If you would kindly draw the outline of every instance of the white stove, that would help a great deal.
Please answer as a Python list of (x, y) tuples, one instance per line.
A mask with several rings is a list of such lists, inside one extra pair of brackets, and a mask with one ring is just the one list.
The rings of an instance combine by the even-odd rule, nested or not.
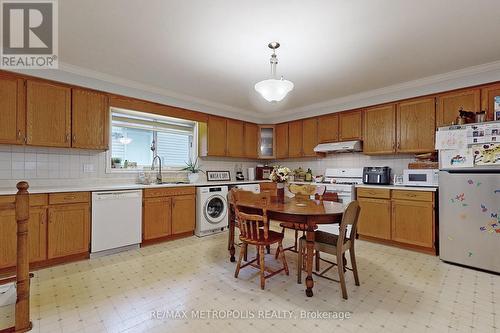
[(343, 169), (339, 168), (329, 168), (325, 170), (324, 179), (322, 183), (326, 185), (326, 192), (337, 192), (340, 202), (346, 205), (353, 200), (355, 200), (355, 184), (362, 184), (363, 168), (347, 168)]

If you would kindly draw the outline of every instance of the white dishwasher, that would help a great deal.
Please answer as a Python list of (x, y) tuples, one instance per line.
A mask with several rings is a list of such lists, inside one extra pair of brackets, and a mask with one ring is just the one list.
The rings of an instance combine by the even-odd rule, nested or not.
[(92, 192), (92, 220), (91, 243), (91, 257), (99, 256), (113, 253), (138, 247), (141, 242), (142, 236), (142, 190), (127, 190), (123, 191)]

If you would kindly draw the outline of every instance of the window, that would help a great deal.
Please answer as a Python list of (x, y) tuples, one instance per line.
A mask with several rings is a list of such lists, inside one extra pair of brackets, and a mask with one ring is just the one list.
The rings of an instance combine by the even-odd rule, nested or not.
[(154, 157), (158, 155), (161, 159), (163, 168), (182, 168), (187, 161), (194, 158), (193, 140), (195, 123), (191, 121), (154, 115), (143, 113), (112, 108), (111, 141), (111, 149), (110, 153), (111, 169), (115, 171), (138, 170), (150, 168)]

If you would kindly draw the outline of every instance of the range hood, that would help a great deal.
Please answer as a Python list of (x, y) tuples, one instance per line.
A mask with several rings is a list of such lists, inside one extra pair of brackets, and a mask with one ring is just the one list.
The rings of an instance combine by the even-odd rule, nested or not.
[(358, 140), (354, 141), (348, 141), (342, 142), (326, 143), (318, 144), (314, 149), (315, 152), (322, 153), (329, 153), (352, 152), (357, 152), (362, 151), (362, 145), (361, 141)]

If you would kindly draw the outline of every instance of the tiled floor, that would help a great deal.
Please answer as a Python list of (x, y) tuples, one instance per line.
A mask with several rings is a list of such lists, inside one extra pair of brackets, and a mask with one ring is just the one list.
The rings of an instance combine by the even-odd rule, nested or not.
[[(349, 273), (347, 279), (349, 298), (346, 302), (340, 297), (338, 283), (316, 278), (314, 298), (307, 298), (304, 293), (304, 284), (296, 284), (296, 259), (294, 253), (286, 252), (291, 269), (290, 276), (278, 275), (268, 280), (264, 291), (260, 291), (258, 276), (253, 268), (243, 269), (238, 280), (233, 277), (235, 264), (229, 262), (226, 249), (227, 233), (200, 239), (193, 237), (101, 258), (37, 271), (32, 282), (32, 318), (35, 332), (225, 332), (303, 332), (307, 329), (321, 332), (500, 332), (500, 276), (480, 272), (443, 263), (435, 257), (361, 241), (357, 242), (357, 256), (360, 269), (361, 287), (356, 287)], [(350, 311), (351, 319), (301, 319), (302, 311)], [(195, 319), (193, 311), (216, 310), (218, 315), (247, 316), (239, 319)], [(155, 319), (152, 314), (161, 317), (165, 310), (179, 310), (170, 313), (182, 318), (185, 310), (188, 318), (170, 319)], [(291, 319), (257, 318), (261, 316), (286, 315), (291, 310)], [(0, 325), (4, 324), (9, 311), (4, 306)], [(272, 256), (266, 256), (266, 260), (273, 262)]]

